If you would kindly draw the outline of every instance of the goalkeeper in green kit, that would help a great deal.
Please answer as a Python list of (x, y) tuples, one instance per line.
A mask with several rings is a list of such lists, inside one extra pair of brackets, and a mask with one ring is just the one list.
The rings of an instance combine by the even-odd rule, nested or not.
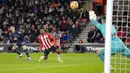
[[(115, 55), (117, 53), (121, 53), (122, 55), (127, 57), (130, 58), (130, 51), (125, 45), (122, 41), (117, 35), (117, 33), (115, 27), (112, 25), (111, 29), (112, 27), (111, 37), (112, 35), (111, 42), (111, 55)], [(104, 37), (106, 36), (105, 35), (106, 31), (105, 33), (106, 29), (106, 24), (101, 24), (96, 21), (96, 16), (95, 12), (91, 10), (90, 12), (89, 10), (89, 18), (92, 23), (93, 24), (100, 30), (102, 34), (105, 39), (108, 39)], [(101, 60), (104, 62), (105, 48), (103, 48), (99, 50), (98, 49), (97, 53)], [(112, 71), (112, 66), (111, 69)]]

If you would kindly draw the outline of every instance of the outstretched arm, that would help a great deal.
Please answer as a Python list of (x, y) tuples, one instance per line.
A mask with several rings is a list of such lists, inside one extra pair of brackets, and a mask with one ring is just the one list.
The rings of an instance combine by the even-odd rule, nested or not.
[(92, 23), (98, 28), (100, 27), (100, 22), (99, 24), (96, 20), (96, 16), (95, 12), (91, 10), (90, 12), (89, 10), (89, 18)]
[(98, 29), (100, 27), (100, 23), (99, 23), (95, 20), (91, 19), (92, 24), (94, 24)]

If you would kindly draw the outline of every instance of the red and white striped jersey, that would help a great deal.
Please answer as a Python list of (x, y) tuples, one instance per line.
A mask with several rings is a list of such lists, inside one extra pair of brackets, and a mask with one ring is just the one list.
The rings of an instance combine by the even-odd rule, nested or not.
[[(52, 47), (56, 41), (54, 37), (50, 34), (48, 33), (44, 33), (42, 36), (41, 33), (38, 37), (38, 39), (40, 43), (40, 50), (43, 50), (44, 48), (44, 50), (48, 49)], [(53, 43), (52, 44), (52, 42), (53, 42)]]

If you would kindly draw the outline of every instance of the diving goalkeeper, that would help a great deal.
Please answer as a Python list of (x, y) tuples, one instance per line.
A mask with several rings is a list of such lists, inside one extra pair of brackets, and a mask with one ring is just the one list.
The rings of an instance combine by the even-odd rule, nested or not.
[[(112, 28), (111, 37), (112, 35), (111, 44), (111, 55), (115, 55), (117, 53), (121, 53), (122, 55), (127, 57), (130, 58), (130, 51), (125, 45), (122, 41), (117, 35), (117, 33), (115, 28), (112, 24)], [(96, 15), (94, 11), (89, 11), (89, 18), (92, 23), (93, 24), (100, 30), (104, 38), (106, 39), (105, 36), (106, 24), (101, 24), (96, 21)], [(104, 60), (105, 48), (103, 48), (99, 50), (98, 49), (97, 53), (101, 60), (104, 62)]]

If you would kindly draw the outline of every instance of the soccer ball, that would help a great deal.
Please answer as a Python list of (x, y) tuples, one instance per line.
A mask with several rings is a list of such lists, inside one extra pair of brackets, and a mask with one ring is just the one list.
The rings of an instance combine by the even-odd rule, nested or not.
[(77, 1), (72, 1), (70, 4), (70, 8), (72, 9), (76, 9), (80, 6), (79, 5)]

